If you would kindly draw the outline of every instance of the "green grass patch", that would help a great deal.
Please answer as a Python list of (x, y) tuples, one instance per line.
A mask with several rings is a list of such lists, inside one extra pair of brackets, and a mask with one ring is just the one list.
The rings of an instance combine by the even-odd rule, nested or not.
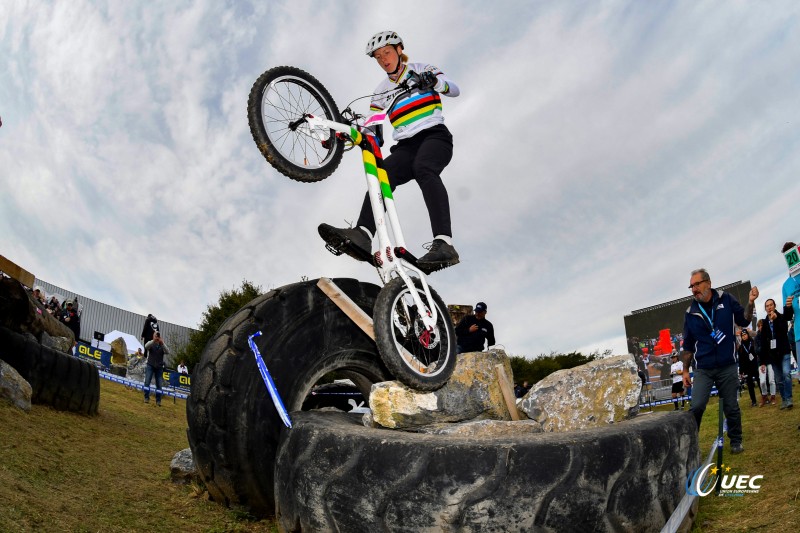
[[(800, 456), (800, 406), (796, 406), (800, 398), (800, 387), (795, 379), (793, 386), (795, 407), (790, 410), (780, 410), (779, 405), (752, 408), (748, 392), (744, 391), (739, 401), (740, 408), (742, 412), (744, 453), (737, 455), (730, 454), (729, 442), (726, 435), (723, 451), (723, 464), (731, 469), (729, 474), (750, 475), (764, 475), (758, 494), (746, 494), (740, 497), (718, 496), (714, 493), (700, 498), (698, 514), (692, 531), (696, 533), (800, 531), (800, 477), (798, 463)], [(718, 432), (719, 403), (716, 397), (711, 397), (704, 415), (699, 437), (701, 456), (705, 461)], [(670, 410), (674, 407), (670, 404), (657, 410)]]
[[(187, 447), (185, 402), (164, 397), (162, 408), (143, 403), (142, 393), (101, 379), (100, 415), (90, 418), (35, 405), (28, 414), (0, 401), (0, 531), (130, 531), (277, 532), (274, 520), (256, 520), (241, 510), (229, 509), (208, 500), (206, 491), (200, 486), (175, 485), (170, 481), (169, 463), (176, 452)], [(800, 452), (800, 406), (782, 411), (776, 406), (752, 408), (746, 392), (740, 400), (743, 418), (745, 453), (735, 456), (729, 453), (729, 444), (726, 437), (723, 463), (731, 468), (731, 473), (764, 476), (760, 492), (739, 497), (703, 496), (693, 531), (701, 533), (751, 531), (800, 531), (800, 478), (797, 459)], [(714, 397), (709, 402), (700, 433), (701, 455), (706, 458), (717, 432), (718, 402)], [(800, 387), (795, 382), (795, 402), (800, 403)], [(670, 404), (658, 410), (673, 409)]]
[(245, 513), (229, 509), (208, 500), (208, 494), (201, 486), (174, 485), (170, 479), (170, 462), (175, 453), (187, 447), (185, 401), (165, 397), (160, 408), (153, 402), (144, 405), (141, 392), (101, 379), (100, 414), (91, 418), (36, 405), (27, 414), (4, 402), (0, 402), (0, 531), (138, 531), (267, 532), (278, 531), (273, 520), (254, 520)]

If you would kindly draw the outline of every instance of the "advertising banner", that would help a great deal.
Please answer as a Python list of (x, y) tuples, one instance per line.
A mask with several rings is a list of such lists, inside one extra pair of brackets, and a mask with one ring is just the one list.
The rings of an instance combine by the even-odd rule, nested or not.
[(108, 351), (90, 345), (82, 341), (78, 341), (76, 352), (78, 356), (89, 360), (94, 363), (98, 362), (101, 363), (104, 368), (110, 368), (111, 362), (111, 353)]

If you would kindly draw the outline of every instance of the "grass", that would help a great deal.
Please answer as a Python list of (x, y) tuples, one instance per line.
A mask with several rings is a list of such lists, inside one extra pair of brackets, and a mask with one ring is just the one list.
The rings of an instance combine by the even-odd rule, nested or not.
[[(165, 398), (161, 408), (142, 403), (142, 394), (101, 379), (100, 415), (90, 418), (35, 405), (28, 414), (0, 401), (0, 531), (114, 531), (177, 530), (191, 532), (269, 532), (278, 531), (273, 520), (256, 520), (241, 510), (229, 509), (208, 500), (203, 487), (176, 485), (170, 481), (169, 464), (175, 452), (187, 447), (185, 402)], [(693, 531), (700, 533), (753, 531), (800, 531), (800, 482), (797, 459), (800, 448), (800, 386), (794, 385), (795, 409), (781, 412), (777, 406), (751, 408), (746, 391), (741, 398), (745, 453), (731, 456), (726, 438), (723, 462), (734, 474), (764, 475), (760, 492), (739, 497), (703, 496)], [(711, 398), (700, 432), (701, 455), (706, 458), (717, 431), (718, 402)]]
[[(742, 413), (744, 454), (734, 455), (730, 453), (727, 435), (723, 452), (723, 464), (731, 469), (729, 474), (750, 475), (764, 475), (759, 493), (735, 497), (717, 496), (713, 494), (700, 498), (698, 514), (692, 531), (696, 533), (739, 532), (800, 531), (800, 477), (798, 473), (798, 455), (800, 451), (800, 405), (800, 387), (795, 379), (793, 386), (794, 409), (780, 411), (779, 406), (751, 407), (749, 395), (745, 389), (739, 402)], [(704, 415), (700, 433), (700, 447), (703, 460), (707, 457), (718, 431), (719, 401), (713, 396)], [(660, 409), (672, 409), (671, 405)]]
[(142, 393), (130, 390), (121, 385), (101, 379), (100, 415), (90, 418), (35, 405), (28, 414), (0, 401), (0, 531), (65, 531), (86, 532), (107, 531), (268, 532), (277, 531), (273, 520), (256, 520), (243, 511), (229, 509), (208, 500), (206, 491), (198, 485), (175, 485), (170, 478), (170, 462), (175, 453), (187, 447), (185, 401), (165, 397), (159, 409), (151, 397), (151, 404), (144, 404)]

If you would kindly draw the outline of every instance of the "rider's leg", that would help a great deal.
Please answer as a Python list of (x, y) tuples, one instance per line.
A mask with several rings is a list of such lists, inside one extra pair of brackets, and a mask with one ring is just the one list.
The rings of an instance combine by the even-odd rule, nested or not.
[(451, 160), (453, 148), (452, 135), (445, 129), (428, 134), (419, 149), (413, 164), (413, 174), (420, 187), (430, 218), (433, 237), (442, 236), (452, 237), (449, 200), (447, 191), (441, 178), (441, 173)]
[(419, 185), (428, 210), (434, 239), (429, 251), (419, 259), (419, 265), (434, 270), (457, 264), (459, 260), (458, 254), (452, 244), (452, 233), (449, 202), (447, 191), (441, 178), (441, 173), (451, 160), (453, 148), (451, 135), (445, 126), (441, 125), (428, 130), (418, 151), (413, 166), (413, 174)]

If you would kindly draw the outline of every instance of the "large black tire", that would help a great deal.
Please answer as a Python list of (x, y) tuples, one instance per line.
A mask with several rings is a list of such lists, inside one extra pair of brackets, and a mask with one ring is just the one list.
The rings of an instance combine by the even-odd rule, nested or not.
[[(424, 391), (435, 390), (443, 386), (450, 378), (455, 368), (457, 351), (455, 332), (447, 307), (431, 286), (430, 290), (437, 312), (438, 318), (434, 332), (425, 339), (427, 346), (420, 341), (420, 336), (425, 334), (425, 329), (417, 310), (410, 298), (410, 291), (401, 278), (395, 278), (386, 284), (376, 300), (374, 315), (375, 340), (381, 357), (393, 376), (409, 387)], [(420, 280), (414, 280), (424, 304), (431, 305), (426, 300)], [(410, 360), (400, 352), (404, 348), (410, 355)]]
[(97, 368), (89, 362), (73, 356), (39, 344), (32, 336), (28, 336), (0, 327), (0, 358), (14, 368), (25, 379), (30, 383), (32, 390), (32, 403), (52, 406), (58, 410), (63, 410), (88, 415), (97, 415), (100, 395), (99, 376)]
[[(257, 298), (226, 321), (206, 347), (192, 375), (190, 396), (187, 402), (188, 438), (198, 470), (213, 500), (226, 505), (242, 505), (258, 516), (274, 515), (274, 459), (280, 434), (284, 428), (260, 375), (253, 354), (248, 345), (248, 336), (259, 330), (263, 333), (255, 340), (288, 411), (299, 411), (310, 391), (324, 374), (338, 369), (350, 377), (367, 398), (371, 383), (388, 380), (388, 372), (381, 363), (374, 342), (351, 321), (316, 285), (316, 280), (281, 287)], [(335, 279), (339, 288), (370, 315), (380, 287), (350, 279)]]
[(700, 464), (696, 424), (689, 413), (656, 414), (600, 429), (499, 438), (462, 437), (422, 434), (367, 428), (354, 415), (319, 412), (295, 413), (293, 430), (284, 433), (276, 460), (276, 493), (277, 517), (281, 531), (471, 531), (492, 532), (529, 531), (659, 531), (680, 501), (689, 472)]
[(331, 175), (341, 161), (344, 143), (336, 138), (332, 129), (325, 133), (325, 146), (317, 139), (311, 136), (308, 125), (302, 119), (307, 113), (338, 122), (343, 121), (334, 101), (324, 86), (313, 76), (300, 69), (287, 66), (280, 66), (268, 70), (261, 75), (251, 89), (248, 100), (248, 119), (252, 136), (262, 154), (273, 167), (291, 179), (303, 182), (317, 182)]

